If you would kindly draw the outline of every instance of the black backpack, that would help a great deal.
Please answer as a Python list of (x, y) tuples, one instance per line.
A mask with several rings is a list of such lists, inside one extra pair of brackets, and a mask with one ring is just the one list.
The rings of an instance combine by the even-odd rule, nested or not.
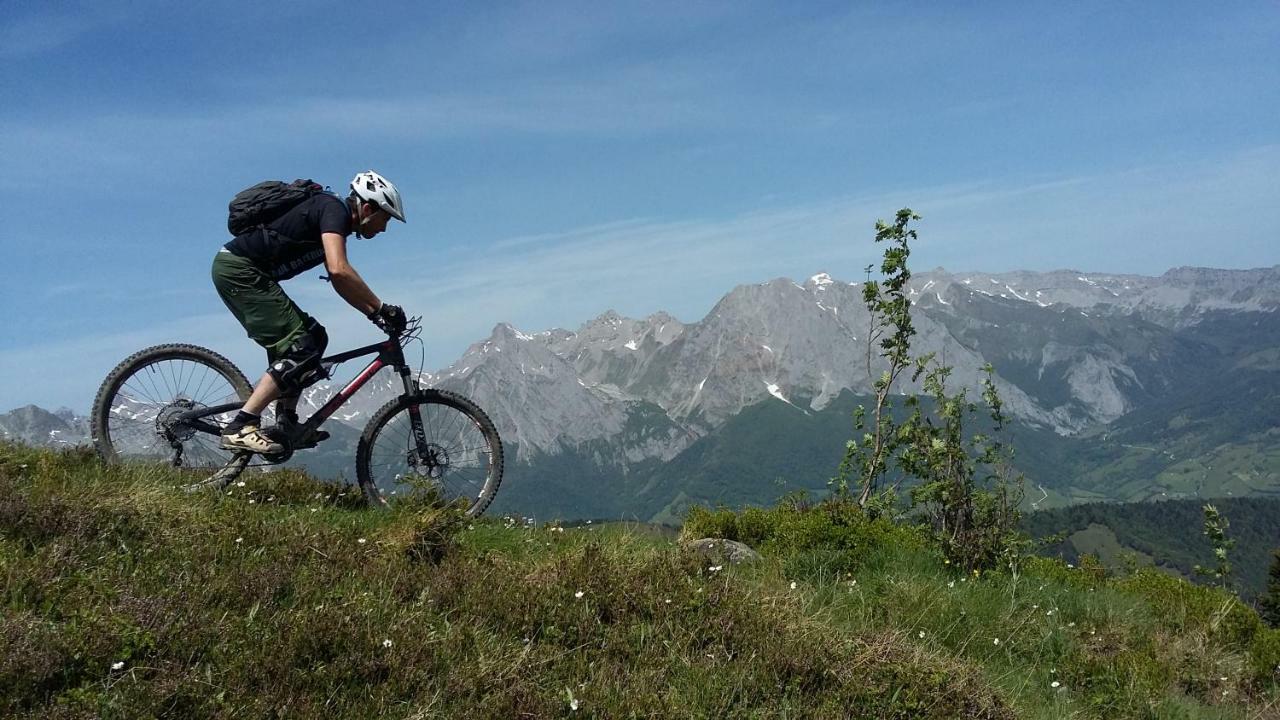
[(325, 190), (322, 186), (309, 179), (298, 179), (290, 183), (279, 181), (264, 181), (237, 193), (229, 204), (228, 228), (233, 236), (238, 236), (256, 227), (263, 226), (279, 218), (289, 210), (311, 197)]

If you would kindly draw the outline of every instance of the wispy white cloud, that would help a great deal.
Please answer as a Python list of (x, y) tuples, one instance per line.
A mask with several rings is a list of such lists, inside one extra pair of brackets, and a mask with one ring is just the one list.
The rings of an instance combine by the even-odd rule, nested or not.
[[(0, 17), (0, 58), (11, 60), (29, 59), (62, 50), (93, 33), (107, 30), (138, 17), (145, 17), (160, 4), (157, 0), (133, 0), (127, 3), (85, 2), (81, 0), (60, 0), (55, 2), (9, 3)], [(23, 9), (16, 5), (27, 5)]]
[[(889, 218), (898, 207), (911, 206), (925, 216), (912, 262), (921, 269), (942, 265), (954, 270), (1075, 267), (1083, 270), (1140, 271), (1150, 264), (1149, 245), (1130, 242), (1140, 234), (1163, 237), (1163, 262), (1170, 266), (1183, 264), (1240, 267), (1280, 262), (1273, 235), (1280, 224), (1280, 211), (1265, 202), (1271, 191), (1264, 179), (1280, 175), (1280, 147), (1265, 147), (1229, 158), (1134, 169), (1095, 176), (912, 189), (794, 206), (731, 217), (673, 222), (634, 220), (503, 242), (472, 255), (433, 262), (428, 251), (413, 265), (431, 269), (422, 277), (405, 276), (404, 265), (376, 265), (382, 291), (427, 314), (430, 327), (445, 334), (431, 357), (443, 363), (499, 321), (511, 321), (527, 330), (576, 325), (611, 307), (636, 316), (666, 309), (686, 321), (698, 320), (732, 285), (784, 276), (800, 279), (821, 270), (848, 281), (860, 281), (863, 267), (878, 260), (880, 249), (871, 242), (875, 218)], [(1211, 235), (1218, 211), (1231, 207), (1251, 207), (1258, 215), (1257, 233), (1224, 238)]]
[(97, 25), (94, 19), (81, 15), (62, 14), (52, 15), (32, 16), (14, 18), (0, 27), (0, 58), (10, 59), (40, 54), (54, 50), (74, 41)]

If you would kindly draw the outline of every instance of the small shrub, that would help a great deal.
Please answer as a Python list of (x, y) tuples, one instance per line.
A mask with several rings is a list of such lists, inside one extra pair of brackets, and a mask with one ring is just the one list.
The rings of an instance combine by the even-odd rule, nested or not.
[[(757, 528), (758, 537), (748, 539), (744, 537), (739, 514), (726, 508), (712, 509), (694, 505), (689, 510), (682, 528), (682, 537), (689, 539), (697, 539), (707, 537), (720, 538), (737, 541), (753, 546), (758, 546), (764, 537), (771, 534), (771, 528)], [(748, 508), (743, 514), (751, 513), (754, 509)]]
[(1060, 559), (1041, 556), (1030, 556), (1024, 560), (1021, 566), (1022, 573), (1031, 578), (1050, 580), (1075, 589), (1087, 591), (1098, 586), (1094, 574), (1085, 572), (1069, 567), (1066, 562)]
[(1264, 686), (1270, 685), (1273, 692), (1280, 690), (1280, 642), (1280, 630), (1274, 629), (1265, 629), (1258, 632), (1254, 637), (1248, 652), (1250, 666), (1255, 681)]
[(1153, 569), (1142, 569), (1133, 575), (1112, 581), (1113, 587), (1138, 595), (1151, 603), (1154, 616), (1164, 624), (1176, 629), (1204, 628), (1216, 640), (1237, 649), (1246, 649), (1263, 626), (1255, 611), (1241, 602), (1237, 596), (1223, 588), (1198, 586), (1176, 577)]
[(1100, 584), (1107, 578), (1107, 570), (1105, 566), (1097, 555), (1086, 553), (1080, 557), (1078, 568), (1080, 574), (1087, 578), (1090, 583), (1095, 586)]
[(392, 540), (404, 546), (407, 557), (414, 561), (435, 565), (440, 563), (447, 555), (458, 547), (457, 533), (465, 526), (465, 516), (451, 508), (427, 508), (411, 514), (401, 531), (389, 530), (388, 534)]
[(684, 537), (719, 537), (744, 543), (767, 555), (779, 557), (789, 575), (818, 576), (850, 572), (861, 568), (877, 553), (889, 548), (901, 551), (923, 550), (932, 547), (927, 528), (897, 524), (885, 517), (872, 519), (866, 515), (856, 503), (846, 498), (837, 497), (812, 506), (789, 503), (770, 509), (749, 508), (740, 513), (724, 510), (691, 509), (684, 530)]

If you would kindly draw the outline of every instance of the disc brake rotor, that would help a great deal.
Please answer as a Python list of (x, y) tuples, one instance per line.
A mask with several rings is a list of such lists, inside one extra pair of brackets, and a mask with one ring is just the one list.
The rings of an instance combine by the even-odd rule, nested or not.
[(450, 460), (447, 450), (441, 446), (430, 442), (423, 453), (416, 448), (409, 449), (407, 459), (408, 465), (420, 476), (435, 480), (441, 480), (450, 467)]

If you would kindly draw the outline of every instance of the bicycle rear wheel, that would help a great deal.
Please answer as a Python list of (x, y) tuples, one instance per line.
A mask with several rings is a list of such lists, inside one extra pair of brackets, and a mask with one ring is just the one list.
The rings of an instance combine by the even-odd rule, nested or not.
[(472, 517), (480, 515), (493, 500), (501, 481), (503, 469), (502, 445), (495, 426), (485, 413), (469, 399), (447, 391), (425, 390), (390, 401), (374, 415), (362, 434), (357, 451), (357, 477), (363, 491), (372, 505), (385, 507), (394, 498), (419, 495), (435, 495), (446, 504), (465, 504), (465, 513)]
[[(220, 448), (220, 437), (180, 421), (179, 416), (189, 411), (229, 404), (241, 405), (249, 396), (252, 389), (244, 374), (224, 357), (208, 349), (188, 344), (166, 344), (145, 349), (125, 359), (108, 374), (97, 394), (91, 414), (91, 425), (94, 444), (99, 455), (105, 462), (162, 461), (180, 467), (204, 470), (225, 467), (234, 454)], [(233, 419), (236, 409), (200, 418), (204, 422), (220, 427)]]

